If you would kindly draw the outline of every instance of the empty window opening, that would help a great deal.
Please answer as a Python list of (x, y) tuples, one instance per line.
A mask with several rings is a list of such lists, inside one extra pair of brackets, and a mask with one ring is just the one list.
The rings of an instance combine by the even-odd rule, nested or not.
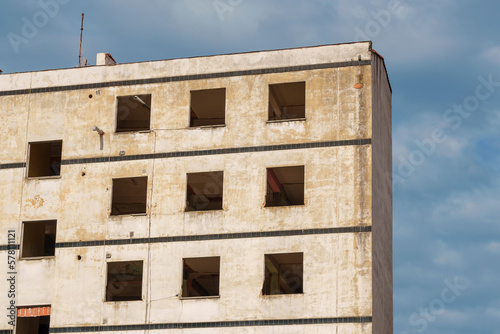
[(286, 83), (269, 85), (269, 120), (275, 120), (298, 119), (305, 118), (305, 82), (297, 82), (293, 83)]
[(267, 168), (267, 179), (266, 202), (266, 207), (298, 205), (304, 205), (304, 166), (292, 166), (290, 167), (285, 167)]
[(28, 177), (60, 176), (62, 148), (62, 141), (50, 141), (52, 142), (33, 143), (29, 143), (29, 158)]
[(187, 194), (186, 211), (197, 211), (218, 210), (222, 210), (223, 198), (223, 171), (217, 171), (213, 172), (191, 173), (187, 174)]
[(22, 247), (21, 249), (23, 258), (50, 256), (55, 256), (56, 230), (56, 220), (51, 220), (49, 221), (43, 221), (23, 222), (23, 234)]
[(182, 297), (196, 297), (219, 296), (219, 286), (220, 264), (220, 257), (204, 257), (202, 258), (188, 258), (183, 260), (183, 276)]
[(284, 254), (265, 254), (265, 276), (263, 290), (263, 295), (292, 294), (296, 294), (303, 293), (303, 253), (288, 253)]
[(146, 214), (147, 198), (147, 177), (132, 177), (130, 178), (125, 178), (113, 179), (112, 204), (111, 211), (111, 215), (138, 214)]
[(143, 261), (124, 261), (122, 262), (108, 262), (107, 265), (106, 301), (127, 301), (142, 300), (142, 291), (143, 269)]
[(16, 334), (48, 334), (50, 326), (50, 305), (45, 307), (19, 307), (17, 311)]
[(151, 105), (151, 93), (146, 95), (138, 95), (118, 97), (116, 132), (146, 131), (150, 129)]
[(191, 91), (190, 120), (190, 127), (194, 127), (216, 125), (225, 125), (225, 108), (226, 92), (225, 88), (220, 88), (218, 89), (212, 89)]

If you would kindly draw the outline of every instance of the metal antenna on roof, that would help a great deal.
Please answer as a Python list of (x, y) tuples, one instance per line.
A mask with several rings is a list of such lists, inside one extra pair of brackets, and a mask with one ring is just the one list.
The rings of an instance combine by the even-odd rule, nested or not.
[(78, 67), (81, 67), (85, 65), (83, 64), (82, 63), (82, 45), (83, 31), (84, 13), (82, 13), (81, 27), (80, 42), (79, 59), (78, 63)]

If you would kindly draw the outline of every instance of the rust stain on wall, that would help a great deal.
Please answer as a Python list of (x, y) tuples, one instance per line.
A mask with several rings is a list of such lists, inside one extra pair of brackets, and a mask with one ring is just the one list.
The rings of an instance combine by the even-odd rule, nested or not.
[(28, 204), (25, 206), (31, 206), (34, 208), (39, 208), (43, 206), (45, 202), (45, 200), (39, 195), (35, 195), (33, 198), (29, 199), (27, 199)]

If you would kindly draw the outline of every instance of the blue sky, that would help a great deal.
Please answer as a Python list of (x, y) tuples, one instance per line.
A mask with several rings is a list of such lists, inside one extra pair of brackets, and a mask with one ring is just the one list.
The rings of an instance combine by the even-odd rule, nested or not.
[[(500, 3), (496, 1), (406, 0), (393, 1), (371, 0), (287, 0), (160, 0), (142, 1), (120, 0), (94, 1), (59, 0), (58, 8), (45, 6), (51, 15), (40, 14), (44, 4), (56, 0), (3, 0), (0, 15), (0, 68), (6, 73), (77, 66), (81, 12), (85, 12), (84, 54), (94, 65), (96, 52), (110, 52), (119, 63), (346, 42), (367, 38), (373, 40), (373, 47), (385, 57), (393, 90), (394, 230), (394, 308), (395, 334), (421, 333), (442, 334), (499, 333), (500, 301), (498, 282), (500, 275), (500, 226), (499, 222), (500, 160)], [(23, 30), (26, 21), (39, 24), (36, 30)]]

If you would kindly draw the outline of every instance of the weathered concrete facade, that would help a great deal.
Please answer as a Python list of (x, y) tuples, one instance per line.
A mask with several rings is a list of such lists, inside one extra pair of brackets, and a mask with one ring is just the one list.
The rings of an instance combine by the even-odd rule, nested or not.
[[(16, 232), (16, 307), (50, 306), (50, 327), (58, 332), (107, 330), (117, 333), (302, 333), (383, 334), (392, 332), (392, 205), (391, 162), (391, 91), (382, 57), (372, 52), (370, 42), (127, 64), (0, 75), (0, 143), (0, 235), (4, 236), (0, 253), (0, 264), (7, 271), (8, 254), (7, 237), (9, 229)], [(266, 254), (303, 253), (302, 292), (263, 295)], [(285, 166), (304, 166), (303, 205), (266, 206), (267, 168)], [(183, 298), (183, 258), (220, 257), (219, 290), (218, 296)], [(222, 210), (186, 211), (187, 173), (223, 171)], [(143, 261), (142, 284), (139, 300), (107, 301), (107, 262)], [(268, 121), (270, 85), (305, 81), (305, 117)], [(190, 91), (225, 88), (225, 118), (223, 126), (190, 126)], [(147, 200), (144, 214), (112, 214), (113, 179), (147, 176)], [(151, 95), (150, 130), (117, 132), (117, 97)], [(62, 140), (60, 176), (28, 177), (30, 143)], [(21, 257), (27, 222), (58, 221), (54, 256)], [(0, 304), (5, 311), (10, 306), (9, 285), (4, 279), (0, 285)], [(0, 332), (12, 330), (7, 317), (1, 317)], [(95, 125), (104, 132), (102, 136), (92, 129)]]

